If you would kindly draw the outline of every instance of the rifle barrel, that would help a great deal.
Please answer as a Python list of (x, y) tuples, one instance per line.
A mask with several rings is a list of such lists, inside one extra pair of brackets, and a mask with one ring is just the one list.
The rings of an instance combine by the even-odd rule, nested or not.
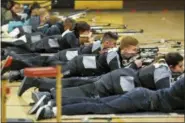
[[(142, 30), (131, 30), (119, 32), (113, 32), (116, 33), (119, 35), (120, 34), (133, 33), (141, 33), (145, 32), (141, 29)], [(104, 32), (93, 32), (93, 34), (104, 34)]]

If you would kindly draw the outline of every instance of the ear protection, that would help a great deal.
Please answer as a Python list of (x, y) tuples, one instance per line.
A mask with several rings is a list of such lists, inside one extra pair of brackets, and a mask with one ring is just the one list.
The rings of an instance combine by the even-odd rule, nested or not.
[(157, 61), (159, 63), (166, 63), (165, 59), (162, 58)]

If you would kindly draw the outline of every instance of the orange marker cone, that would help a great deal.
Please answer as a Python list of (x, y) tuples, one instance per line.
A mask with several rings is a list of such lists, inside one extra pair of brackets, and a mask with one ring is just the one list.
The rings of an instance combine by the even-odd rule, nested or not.
[(166, 8), (164, 9), (163, 10), (164, 13), (168, 12), (168, 9)]
[(96, 10), (96, 13), (99, 14), (100, 12), (100, 10)]
[(131, 12), (134, 13), (136, 12), (136, 9), (132, 9)]
[(6, 89), (6, 94), (9, 95), (10, 93), (10, 88), (8, 86)]

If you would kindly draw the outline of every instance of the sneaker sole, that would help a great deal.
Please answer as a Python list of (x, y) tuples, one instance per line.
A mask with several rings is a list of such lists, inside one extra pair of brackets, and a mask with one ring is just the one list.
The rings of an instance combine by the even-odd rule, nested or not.
[(32, 99), (36, 104), (40, 99), (43, 95), (51, 96), (50, 95), (50, 93), (48, 92), (45, 93), (46, 92), (42, 92), (44, 93), (42, 96), (38, 96), (38, 94), (36, 94), (40, 91), (36, 92), (38, 91), (34, 91), (33, 93), (32, 91)]
[[(18, 74), (17, 76), (13, 78), (14, 77), (10, 78), (11, 74), (12, 73), (9, 73), (8, 82), (11, 83), (16, 82), (14, 81), (19, 81), (20, 79), (21, 78), (17, 79)], [(19, 75), (20, 77), (20, 74)]]
[(28, 114), (32, 114), (36, 112), (36, 111), (39, 107), (43, 101), (46, 97), (46, 95), (43, 95), (39, 101), (29, 110)]
[(40, 107), (36, 113), (36, 119), (37, 121), (40, 120), (39, 118), (41, 114), (42, 111), (44, 111), (45, 106), (41, 106), (43, 107)]
[(22, 81), (18, 91), (18, 96), (22, 96), (22, 95), (24, 92), (21, 93), (21, 91), (23, 87), (23, 86), (25, 83), (25, 81), (24, 80), (28, 77), (25, 77)]
[(36, 93), (38, 92), (32, 92), (32, 99), (36, 104), (39, 100), (39, 98)]

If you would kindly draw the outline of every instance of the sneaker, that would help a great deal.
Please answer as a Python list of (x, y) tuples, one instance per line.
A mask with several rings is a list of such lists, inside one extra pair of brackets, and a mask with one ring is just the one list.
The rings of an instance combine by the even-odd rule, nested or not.
[(2, 80), (7, 79), (11, 84), (13, 81), (17, 81), (21, 79), (22, 78), (20, 72), (21, 71), (9, 71), (11, 72), (7, 72), (2, 75), (2, 79), (4, 79)]
[(40, 107), (36, 113), (36, 118), (37, 122), (38, 120), (47, 119), (54, 118), (54, 112), (52, 111), (52, 107), (47, 105)]
[(34, 105), (29, 111), (28, 114), (32, 114), (36, 113), (37, 110), (41, 107), (47, 104), (52, 106), (54, 104), (51, 102), (49, 104), (50, 99), (51, 100), (51, 96), (45, 95), (43, 95)]
[(53, 98), (52, 100), (48, 101), (47, 105), (51, 106), (52, 107), (56, 107), (56, 102)]
[(33, 92), (32, 93), (32, 100), (36, 103), (40, 100), (43, 95), (51, 96), (49, 95), (52, 95), (48, 92), (41, 92), (35, 91)]
[(34, 81), (34, 78), (23, 77), (25, 78), (22, 80), (22, 81), (18, 91), (18, 96), (22, 96), (23, 93), (27, 90), (33, 87), (37, 87), (38, 88), (39, 87), (39, 83)]
[(1, 80), (8, 80), (9, 78), (9, 72), (4, 73), (1, 77)]
[(20, 79), (22, 78), (21, 75), (20, 71), (11, 71), (10, 70), (8, 79), (10, 83), (14, 81), (22, 80)]

